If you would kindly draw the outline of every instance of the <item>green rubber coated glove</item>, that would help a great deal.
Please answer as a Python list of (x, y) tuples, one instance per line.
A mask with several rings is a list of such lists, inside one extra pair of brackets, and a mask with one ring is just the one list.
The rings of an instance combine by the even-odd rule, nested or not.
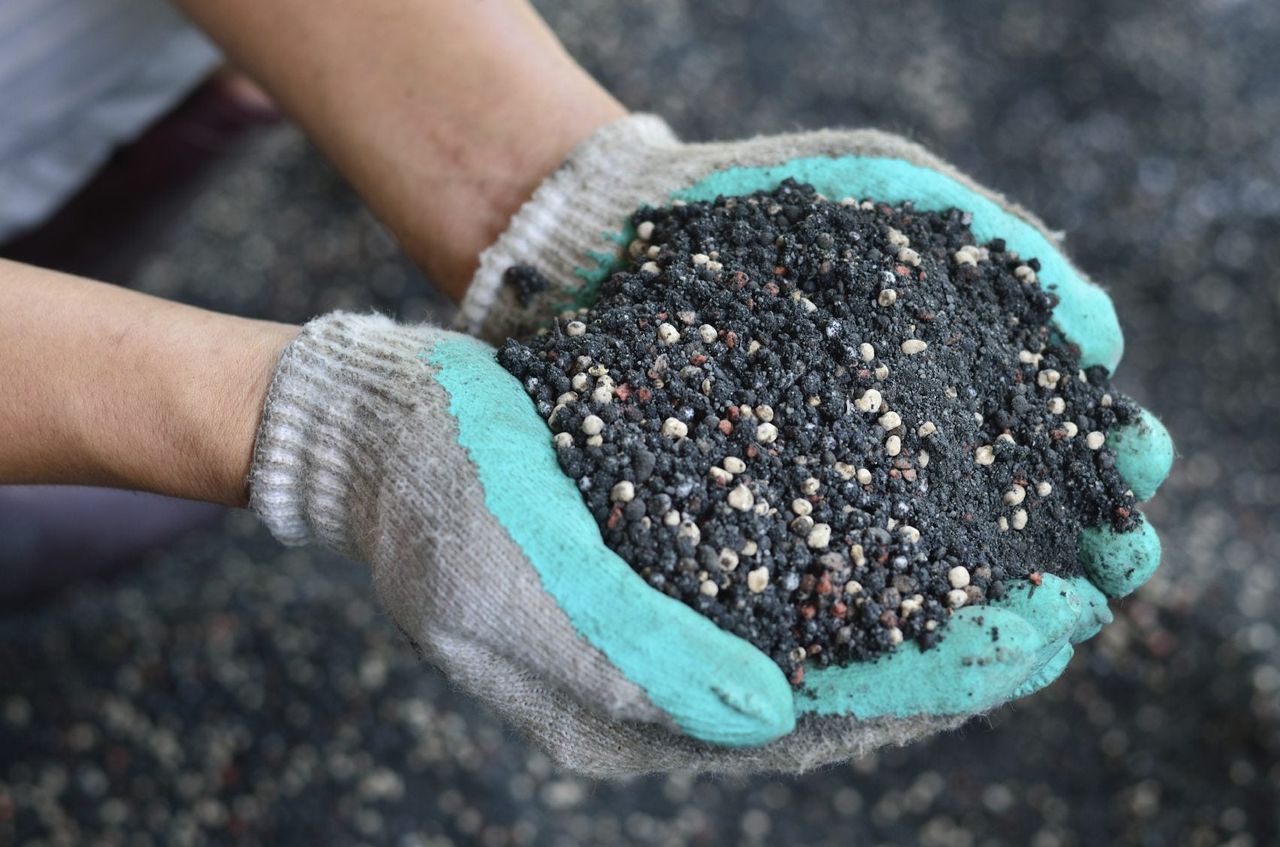
[[(653, 589), (605, 545), (572, 480), (561, 473), (546, 428), (519, 383), (496, 362), (494, 349), (468, 336), (426, 326), (404, 326), (380, 316), (337, 313), (311, 321), (281, 355), (266, 402), (250, 475), (251, 506), (283, 543), (320, 543), (370, 564), (379, 599), (408, 639), (455, 683), (487, 702), (571, 766), (595, 773), (617, 771), (590, 750), (616, 750), (623, 742), (619, 725), (671, 738), (708, 738), (728, 747), (760, 744), (792, 731), (795, 719), (790, 687), (770, 658), (681, 603)], [(583, 729), (584, 716), (595, 722), (596, 729)]]
[[(484, 257), (461, 313), (462, 328), (495, 341), (532, 332), (563, 310), (590, 303), (600, 283), (621, 261), (621, 247), (632, 240), (628, 219), (638, 208), (774, 189), (787, 177), (812, 185), (821, 195), (913, 203), (923, 211), (957, 207), (973, 213), (972, 233), (981, 241), (1002, 238), (1021, 255), (1040, 259), (1039, 282), (1060, 296), (1054, 323), (1063, 336), (1080, 347), (1083, 366), (1102, 365), (1113, 372), (1123, 352), (1123, 339), (1111, 299), (1068, 261), (1055, 238), (1034, 216), (975, 183), (911, 142), (876, 131), (823, 131), (720, 144), (681, 144), (659, 119), (635, 115), (599, 131), (542, 185)], [(1150, 577), (1160, 559), (1159, 540), (1145, 520), (1136, 531), (1118, 535), (1107, 530), (1087, 530), (1079, 541), (1085, 576), (1067, 580), (1045, 575), (1042, 586), (1016, 586), (1002, 602), (960, 609), (949, 622), (942, 644), (924, 652), (909, 644), (877, 662), (811, 671), (791, 700), (796, 727), (770, 743), (765, 736), (788, 721), (763, 724), (752, 748), (708, 733), (687, 732), (682, 736), (637, 732), (643, 754), (624, 746), (585, 754), (582, 747), (552, 751), (561, 759), (595, 772), (626, 772), (676, 766), (726, 770), (807, 768), (935, 731), (1049, 684), (1067, 666), (1074, 644), (1093, 635), (1111, 619), (1105, 599), (1129, 594)], [(1118, 466), (1140, 501), (1152, 496), (1171, 468), (1173, 445), (1161, 423), (1144, 410), (1136, 423), (1106, 434)], [(520, 263), (534, 266), (548, 276), (552, 289), (527, 302), (501, 281), (504, 270)], [(603, 731), (595, 715), (579, 714), (576, 732), (585, 736)]]

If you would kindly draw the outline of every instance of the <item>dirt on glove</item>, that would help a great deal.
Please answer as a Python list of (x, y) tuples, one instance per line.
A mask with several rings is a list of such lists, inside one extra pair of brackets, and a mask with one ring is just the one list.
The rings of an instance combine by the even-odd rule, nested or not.
[[(533, 338), (505, 343), (498, 360), (519, 379), (550, 427), (560, 465), (579, 487), (608, 545), (650, 583), (768, 653), (798, 685), (807, 667), (875, 659), (909, 640), (928, 648), (944, 637), (953, 610), (1002, 597), (1012, 581), (1079, 574), (1077, 535), (1084, 526), (1131, 530), (1141, 518), (1105, 442), (1105, 433), (1135, 417), (1136, 406), (1111, 389), (1105, 368), (1080, 368), (1078, 350), (1056, 338), (1049, 322), (1056, 297), (1039, 284), (1037, 259), (1019, 256), (999, 240), (976, 245), (966, 211), (925, 212), (863, 200), (830, 200), (790, 180), (771, 192), (641, 210), (631, 219), (635, 232), (624, 267), (604, 281), (593, 305), (567, 314)], [(510, 279), (536, 279), (535, 269), (520, 269)]]

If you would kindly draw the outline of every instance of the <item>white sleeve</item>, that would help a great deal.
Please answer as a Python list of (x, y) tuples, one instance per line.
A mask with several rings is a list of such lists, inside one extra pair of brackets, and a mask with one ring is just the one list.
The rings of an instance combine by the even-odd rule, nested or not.
[(221, 61), (218, 50), (165, 0), (5, 0), (0, 5), (0, 227), (0, 242), (43, 220), (80, 187), (120, 144), (133, 140), (205, 78)]

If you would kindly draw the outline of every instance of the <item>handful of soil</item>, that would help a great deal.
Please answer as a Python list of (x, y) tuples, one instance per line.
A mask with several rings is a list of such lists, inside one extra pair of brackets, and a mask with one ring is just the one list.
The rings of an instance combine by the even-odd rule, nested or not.
[(1056, 297), (1038, 284), (1036, 258), (1019, 256), (999, 240), (976, 245), (965, 211), (925, 212), (863, 200), (831, 201), (790, 180), (774, 191), (636, 212), (628, 265), (605, 281), (594, 305), (566, 316), (527, 341), (508, 340), (497, 357), (521, 382), (552, 430), (561, 468), (575, 480), (608, 545), (650, 583), (768, 653), (798, 685), (807, 662), (820, 666), (873, 659), (909, 639), (927, 648), (945, 636), (945, 623), (954, 609), (1002, 597), (1011, 581), (1079, 574), (1077, 534), (1088, 525), (1130, 530), (1140, 516), (1106, 446), (1105, 432), (1136, 415), (1136, 406), (1110, 388), (1106, 369), (1079, 367), (1078, 350), (1055, 339), (1049, 324)]

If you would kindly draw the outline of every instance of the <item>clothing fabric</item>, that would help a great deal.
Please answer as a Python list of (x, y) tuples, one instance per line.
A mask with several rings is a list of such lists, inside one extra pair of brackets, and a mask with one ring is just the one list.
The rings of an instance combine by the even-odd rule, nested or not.
[(218, 50), (165, 0), (5, 0), (0, 5), (0, 242), (42, 221), (89, 179), (119, 145), (132, 141), (206, 77), (221, 61)]

